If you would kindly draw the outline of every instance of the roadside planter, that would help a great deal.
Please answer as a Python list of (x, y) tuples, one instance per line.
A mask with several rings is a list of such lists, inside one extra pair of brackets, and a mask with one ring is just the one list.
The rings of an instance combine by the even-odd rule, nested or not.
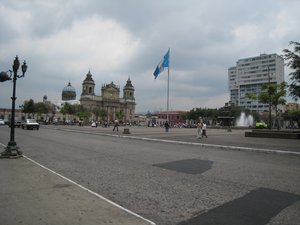
[(130, 132), (129, 128), (124, 128), (123, 134), (130, 134)]

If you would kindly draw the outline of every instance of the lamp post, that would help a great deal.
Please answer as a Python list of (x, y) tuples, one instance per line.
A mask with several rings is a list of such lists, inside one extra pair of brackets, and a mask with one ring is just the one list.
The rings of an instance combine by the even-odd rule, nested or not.
[[(19, 69), (20, 65), (19, 61), (18, 56), (16, 56), (12, 66), (13, 71), (11, 71), (10, 72), (10, 76), (8, 76), (6, 72), (1, 72), (0, 77), (0, 82), (5, 82), (5, 81), (13, 79), (13, 93), (11, 98), (12, 100), (11, 118), (10, 135), (10, 140), (7, 145), (4, 152), (2, 152), (0, 158), (18, 158), (22, 156), (22, 153), (17, 145), (15, 141), (15, 110), (16, 90), (16, 84), (17, 78), (21, 78), (24, 77), (26, 72), (27, 68), (26, 62), (24, 61), (21, 67), (22, 73), (22, 75), (18, 75), (17, 73)], [(13, 72), (13, 76), (12, 77), (12, 72)]]
[(268, 90), (269, 98), (269, 129), (271, 129), (272, 123), (271, 119), (272, 121), (271, 114), (271, 100), (270, 85), (270, 69), (268, 65), (267, 69), (268, 67), (268, 82), (269, 86)]

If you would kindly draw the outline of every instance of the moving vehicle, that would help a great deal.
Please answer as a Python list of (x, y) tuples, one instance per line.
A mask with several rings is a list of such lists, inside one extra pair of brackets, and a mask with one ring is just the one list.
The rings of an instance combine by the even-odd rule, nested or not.
[(5, 125), (5, 124), (4, 120), (0, 119), (0, 125)]
[(256, 122), (255, 127), (259, 129), (264, 129), (268, 128), (268, 125), (266, 123), (262, 122)]
[(22, 129), (26, 129), (25, 128), (28, 130), (29, 129), (33, 130), (34, 129), (39, 130), (39, 123), (37, 123), (35, 119), (25, 119), (22, 124), (21, 127), (22, 125)]

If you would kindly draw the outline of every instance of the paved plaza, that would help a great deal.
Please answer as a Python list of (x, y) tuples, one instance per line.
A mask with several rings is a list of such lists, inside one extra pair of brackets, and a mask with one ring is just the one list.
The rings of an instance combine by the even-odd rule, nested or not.
[[(33, 218), (40, 218), (32, 221), (31, 225), (46, 224), (62, 224), (61, 221), (68, 221), (68, 224), (81, 224), (83, 220), (90, 225), (97, 224), (121, 224), (125, 225), (144, 224), (154, 224), (154, 223), (120, 206), (113, 203), (96, 193), (92, 192), (78, 184), (46, 168), (27, 157), (17, 159), (1, 159), (0, 164), (0, 177), (1, 181), (0, 196), (0, 203), (2, 211), (0, 218), (3, 224), (9, 225), (20, 224), (24, 221), (29, 221)], [(200, 139), (196, 137), (196, 129), (188, 128), (175, 128), (171, 129), (167, 133), (163, 128), (157, 127), (119, 127), (119, 131), (112, 131), (113, 127), (106, 128), (100, 127), (93, 128), (89, 126), (80, 127), (78, 126), (45, 126), (40, 129), (55, 129), (76, 132), (81, 132), (96, 135), (118, 136), (121, 138), (141, 139), (147, 141), (163, 142), (183, 145), (195, 145), (227, 150), (250, 151), (260, 152), (262, 154), (288, 154), (296, 157), (300, 156), (299, 146), (300, 140), (275, 139), (271, 138), (251, 138), (244, 135), (246, 130), (238, 129), (233, 129), (229, 131), (226, 129), (212, 129), (208, 128), (207, 132), (208, 138), (204, 138)], [(124, 134), (124, 128), (129, 128), (130, 134)], [(46, 210), (49, 207), (55, 209), (50, 212)], [(0, 143), (2, 149), (6, 143)]]
[[(120, 126), (118, 131), (113, 131), (113, 127), (95, 127), (85, 126), (81, 127), (75, 126), (50, 126), (49, 129), (63, 129), (72, 130), (80, 132), (87, 132), (99, 135), (118, 135), (125, 138), (135, 138), (152, 141), (168, 141), (180, 144), (192, 144), (196, 145), (227, 149), (232, 149), (248, 151), (257, 151), (274, 153), (293, 154), (300, 155), (300, 139), (261, 138), (253, 137), (245, 137), (245, 131), (252, 131), (249, 129), (230, 129), (230, 131), (227, 129), (207, 128), (207, 134), (208, 138), (197, 138), (195, 128), (173, 128), (168, 131), (170, 132), (165, 132), (164, 128), (160, 127), (141, 127), (131, 126), (133, 127), (125, 126), (127, 127)], [(130, 134), (124, 133), (124, 129), (129, 129)]]

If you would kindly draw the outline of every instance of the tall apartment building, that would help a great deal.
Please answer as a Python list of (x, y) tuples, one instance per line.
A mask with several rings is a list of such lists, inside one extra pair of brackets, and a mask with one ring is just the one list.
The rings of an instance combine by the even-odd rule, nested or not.
[(249, 58), (239, 59), (234, 67), (230, 67), (228, 70), (228, 82), (230, 94), (230, 99), (231, 103), (239, 106), (243, 106), (250, 109), (256, 111), (268, 111), (268, 104), (264, 104), (256, 100), (247, 98), (245, 95), (248, 92), (256, 94), (260, 93), (263, 84), (268, 83), (274, 83), (278, 84), (284, 81), (284, 59), (280, 56), (276, 54), (261, 54), (261, 55)]

